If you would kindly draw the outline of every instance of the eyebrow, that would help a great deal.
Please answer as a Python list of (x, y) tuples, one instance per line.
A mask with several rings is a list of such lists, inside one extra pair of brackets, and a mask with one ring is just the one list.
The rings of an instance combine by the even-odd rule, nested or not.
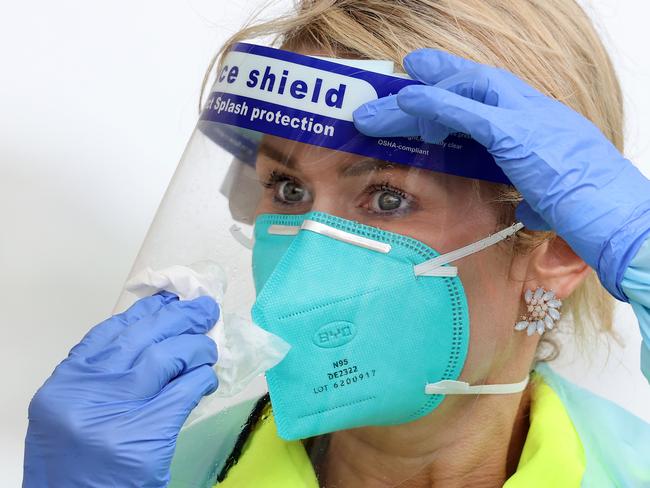
[[(392, 170), (408, 169), (404, 167), (387, 161), (374, 158), (365, 158), (361, 160), (339, 169), (338, 174), (343, 177), (354, 177), (374, 172)], [(279, 164), (290, 169), (294, 169), (298, 166), (295, 158), (284, 153), (279, 149), (265, 141), (263, 141), (259, 148), (259, 152), (263, 154)]]
[(354, 177), (369, 173), (397, 169), (402, 169), (394, 163), (374, 158), (367, 158), (356, 162), (344, 168), (340, 171), (340, 175), (344, 177)]
[(263, 141), (258, 150), (265, 155), (271, 159), (284, 166), (290, 169), (294, 169), (296, 167), (296, 163), (295, 159), (290, 156), (285, 154), (280, 150), (274, 147), (267, 142)]

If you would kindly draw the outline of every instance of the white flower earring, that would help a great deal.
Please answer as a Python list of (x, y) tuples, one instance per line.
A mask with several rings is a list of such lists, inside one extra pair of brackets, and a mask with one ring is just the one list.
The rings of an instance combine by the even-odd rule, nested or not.
[(527, 305), (527, 314), (522, 316), (520, 321), (515, 324), (514, 328), (518, 331), (522, 331), (526, 329), (529, 337), (536, 332), (541, 336), (547, 330), (553, 329), (555, 322), (559, 320), (561, 316), (559, 309), (562, 305), (561, 300), (556, 298), (555, 294), (552, 290), (546, 291), (543, 287), (538, 287), (534, 292), (530, 289), (526, 290), (524, 298)]

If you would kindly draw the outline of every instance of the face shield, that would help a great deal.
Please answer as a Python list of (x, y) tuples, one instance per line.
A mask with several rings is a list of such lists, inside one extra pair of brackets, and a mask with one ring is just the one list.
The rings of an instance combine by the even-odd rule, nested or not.
[[(227, 472), (261, 417), (274, 419), (273, 434), (284, 442), (298, 442), (313, 459), (329, 435), (351, 429), (392, 427), (422, 420), (439, 407), (446, 395), (517, 392), (526, 387), (527, 378), (511, 378), (513, 385), (483, 385), (492, 363), (498, 359), (496, 321), (486, 320), (480, 312), (487, 298), (498, 300), (500, 290), (489, 286), (495, 273), (501, 273), (508, 240), (522, 225), (503, 221), (496, 201), (497, 185), (508, 181), (484, 148), (464, 134), (453, 134), (439, 144), (428, 144), (417, 138), (369, 138), (355, 130), (352, 113), (363, 103), (395, 93), (415, 81), (393, 72), (393, 63), (326, 59), (248, 44), (238, 44), (222, 58), (216, 80), (199, 121), (134, 265), (133, 271), (215, 262), (223, 269), (229, 283), (221, 304), (223, 312), (241, 315), (291, 346), (286, 358), (235, 395), (211, 401), (210, 412), (182, 431), (172, 469), (172, 485), (201, 487)], [(135, 298), (126, 292), (117, 307), (123, 309)], [(263, 398), (269, 390), (272, 414)]]

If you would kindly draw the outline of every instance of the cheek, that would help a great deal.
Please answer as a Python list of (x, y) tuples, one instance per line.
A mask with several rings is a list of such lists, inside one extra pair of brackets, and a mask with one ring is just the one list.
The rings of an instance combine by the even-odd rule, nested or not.
[(257, 205), (255, 212), (255, 218), (261, 214), (273, 213), (277, 213), (274, 207), (271, 199), (266, 196), (268, 195), (263, 195), (260, 199)]
[(519, 310), (518, 284), (509, 279), (509, 259), (500, 248), (488, 249), (464, 259), (458, 263), (459, 275), (464, 287), (468, 302), (470, 321), (470, 345), (464, 373), (478, 379), (486, 375), (494, 361), (507, 351), (512, 332)]

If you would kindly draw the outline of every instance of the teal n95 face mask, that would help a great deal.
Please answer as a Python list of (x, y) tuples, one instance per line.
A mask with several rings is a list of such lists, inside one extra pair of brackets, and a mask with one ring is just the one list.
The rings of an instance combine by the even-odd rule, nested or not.
[(443, 256), (423, 243), (411, 238), (319, 212), (303, 215), (262, 214), (256, 221), (253, 267), (258, 296), (251, 315), (258, 325), (288, 342), (292, 347), (284, 360), (266, 373), (278, 434), (286, 440), (300, 439), (344, 429), (370, 425), (391, 425), (405, 423), (426, 415), (439, 405), (445, 393), (510, 393), (523, 390), (528, 380), (512, 385), (484, 385), (473, 387), (457, 381), (465, 362), (470, 332), (467, 300), (455, 267), (447, 264), (502, 240), (522, 228), (519, 223), (483, 240)]

